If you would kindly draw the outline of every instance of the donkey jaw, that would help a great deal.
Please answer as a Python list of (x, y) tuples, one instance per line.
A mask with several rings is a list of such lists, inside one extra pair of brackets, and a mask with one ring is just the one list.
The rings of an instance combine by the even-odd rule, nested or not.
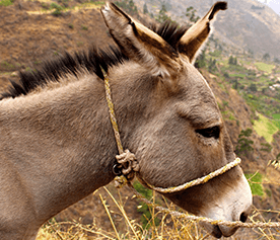
[[(246, 179), (243, 175), (238, 184), (232, 188), (229, 192), (225, 194), (218, 199), (217, 199), (215, 203), (212, 203), (213, 207), (207, 211), (204, 211), (202, 215), (210, 218), (214, 220), (236, 221), (240, 221), (245, 222), (251, 210), (252, 200), (252, 196), (251, 192), (250, 187)], [(225, 237), (229, 237), (235, 233), (238, 227), (229, 227), (221, 225), (213, 225), (205, 223), (206, 224), (201, 224), (205, 229), (215, 237), (219, 238), (223, 236)]]

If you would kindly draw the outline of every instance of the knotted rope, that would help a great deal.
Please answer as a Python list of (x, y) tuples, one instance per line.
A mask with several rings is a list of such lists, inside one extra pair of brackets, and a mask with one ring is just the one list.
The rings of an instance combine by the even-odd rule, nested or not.
[(113, 128), (116, 141), (119, 153), (120, 154), (116, 156), (116, 159), (119, 165), (118, 168), (122, 168), (121, 169), (123, 175), (119, 176), (115, 179), (119, 184), (121, 186), (125, 184), (126, 184), (127, 180), (130, 181), (134, 178), (135, 172), (139, 171), (139, 165), (134, 154), (129, 151), (128, 149), (124, 151), (123, 148), (116, 119), (114, 111), (114, 106), (112, 101), (109, 80), (106, 76), (104, 80), (105, 82), (106, 98), (109, 109), (110, 116), (110, 120)]
[[(207, 223), (214, 225), (222, 225), (230, 227), (255, 228), (280, 228), (280, 222), (271, 222), (265, 223), (261, 222), (251, 223), (244, 223), (240, 221), (235, 221), (235, 222), (220, 220), (215, 220), (204, 217), (199, 217), (182, 213), (176, 211), (172, 211), (168, 209), (161, 206), (155, 204), (151, 202), (144, 197), (135, 190), (131, 183), (134, 177), (135, 173), (140, 170), (140, 168), (135, 156), (135, 155), (128, 150), (123, 150), (117, 123), (114, 111), (114, 106), (111, 98), (111, 94), (109, 81), (106, 76), (105, 83), (106, 97), (109, 109), (110, 115), (110, 119), (112, 124), (117, 145), (119, 153), (116, 157), (118, 163), (122, 169), (122, 175), (115, 178), (119, 186), (122, 186), (126, 184), (129, 186), (136, 196), (148, 205), (154, 207), (159, 211), (167, 213), (176, 217), (198, 222)], [(145, 182), (150, 188), (158, 192), (163, 193), (169, 193), (181, 191), (199, 184), (203, 184), (207, 182), (211, 179), (219, 175), (224, 173), (234, 167), (241, 163), (241, 158), (236, 158), (233, 162), (229, 163), (223, 167), (205, 176), (186, 183), (179, 186), (166, 188), (155, 187)]]

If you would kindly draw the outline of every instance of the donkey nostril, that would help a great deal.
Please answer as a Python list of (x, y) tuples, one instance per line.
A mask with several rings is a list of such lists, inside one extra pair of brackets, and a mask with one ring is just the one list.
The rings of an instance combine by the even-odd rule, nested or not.
[(246, 221), (248, 217), (248, 216), (246, 213), (242, 213), (240, 217), (240, 221), (244, 223), (245, 221), (246, 223)]

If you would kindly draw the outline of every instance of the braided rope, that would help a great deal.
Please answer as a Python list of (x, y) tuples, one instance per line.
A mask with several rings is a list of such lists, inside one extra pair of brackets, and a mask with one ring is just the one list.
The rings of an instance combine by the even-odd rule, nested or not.
[(203, 184), (209, 181), (209, 180), (222, 174), (241, 163), (241, 159), (240, 158), (236, 158), (234, 161), (227, 164), (221, 168), (205, 176), (191, 181), (175, 187), (162, 188), (160, 187), (155, 187), (147, 183), (146, 184), (152, 189), (158, 192), (163, 193), (172, 193), (188, 189), (189, 188), (198, 185)]
[(120, 155), (124, 153), (123, 147), (122, 145), (120, 136), (118, 127), (116, 118), (115, 116), (114, 107), (111, 96), (111, 92), (110, 88), (109, 79), (106, 77), (105, 76), (104, 83), (105, 81), (106, 98), (109, 109), (110, 116), (110, 120), (113, 128), (116, 141), (118, 149)]
[[(178, 212), (179, 211), (173, 211), (153, 203), (148, 200), (135, 190), (131, 183), (134, 176), (133, 173), (133, 177), (128, 179), (123, 175), (114, 179), (122, 186), (127, 184), (136, 196), (148, 205), (153, 207), (159, 211), (164, 212), (179, 218), (182, 218), (193, 221), (198, 221), (204, 223), (209, 223), (215, 225), (222, 225), (230, 227), (255, 228), (280, 228), (280, 222), (271, 222), (265, 223), (261, 222), (251, 223), (245, 223), (238, 221), (234, 222), (221, 220), (215, 220), (204, 217), (199, 217)], [(157, 191), (161, 193), (170, 193), (184, 190), (193, 186), (205, 183), (211, 179), (219, 175), (224, 173), (234, 167), (241, 163), (241, 159), (237, 157), (234, 161), (215, 171), (205, 176), (175, 187), (164, 188), (156, 187), (146, 183), (150, 188)], [(116, 157), (122, 164), (124, 158), (132, 159), (136, 160), (131, 156), (131, 153), (127, 150), (124, 152), (122, 145), (117, 123), (114, 111), (114, 106), (111, 98), (111, 94), (109, 81), (106, 76), (105, 83), (106, 97), (109, 109), (110, 115), (110, 120), (112, 124), (119, 153)], [(139, 166), (134, 161), (135, 169), (132, 166), (131, 170), (135, 171), (139, 171)]]

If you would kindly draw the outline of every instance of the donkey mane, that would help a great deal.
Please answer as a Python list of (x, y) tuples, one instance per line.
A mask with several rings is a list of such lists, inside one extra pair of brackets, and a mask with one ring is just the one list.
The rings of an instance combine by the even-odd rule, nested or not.
[[(122, 53), (120, 49), (115, 46), (110, 46), (105, 50), (97, 50), (94, 46), (87, 52), (77, 52), (71, 55), (67, 52), (62, 56), (54, 60), (46, 61), (42, 69), (29, 72), (24, 72), (20, 71), (20, 78), (19, 83), (10, 80), (11, 85), (8, 90), (0, 95), (0, 100), (11, 97), (14, 98), (22, 95), (26, 95), (30, 92), (38, 87), (44, 87), (50, 82), (58, 82), (61, 77), (66, 74), (70, 74), (76, 76), (82, 68), (87, 70), (87, 71), (95, 73), (99, 78), (104, 80), (104, 73), (107, 73), (109, 67), (120, 64), (130, 59)], [(177, 50), (177, 43), (187, 29), (186, 27), (179, 27), (177, 24), (167, 21), (160, 25), (152, 24), (147, 24), (147, 27), (158, 34), (176, 50)]]

